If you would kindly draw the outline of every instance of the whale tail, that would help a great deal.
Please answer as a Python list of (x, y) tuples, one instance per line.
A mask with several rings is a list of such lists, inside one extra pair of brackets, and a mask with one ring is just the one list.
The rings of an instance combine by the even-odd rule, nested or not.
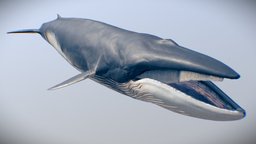
[(7, 34), (11, 34), (20, 33), (36, 33), (40, 34), (40, 30), (38, 29), (22, 29), (24, 30), (19, 30), (15, 31), (7, 32)]

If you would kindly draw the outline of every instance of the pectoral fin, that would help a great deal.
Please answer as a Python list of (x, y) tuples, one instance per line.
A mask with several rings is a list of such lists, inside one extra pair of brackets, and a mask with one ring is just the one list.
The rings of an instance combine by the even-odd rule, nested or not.
[(47, 90), (54, 90), (58, 89), (74, 84), (83, 80), (93, 75), (95, 73), (91, 73), (88, 71), (83, 73), (82, 73), (75, 76), (65, 81), (50, 88)]

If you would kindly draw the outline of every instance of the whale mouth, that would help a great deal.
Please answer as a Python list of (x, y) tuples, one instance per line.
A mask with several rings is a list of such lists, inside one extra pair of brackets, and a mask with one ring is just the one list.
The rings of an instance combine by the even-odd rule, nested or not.
[(243, 115), (245, 115), (245, 111), (237, 104), (230, 98), (220, 89), (213, 83), (210, 81), (222, 81), (225, 79), (221, 77), (204, 74), (199, 73), (190, 71), (167, 70), (154, 70), (152, 71), (147, 71), (138, 76), (139, 79), (151, 79), (165, 84), (184, 94), (185, 95), (190, 97), (205, 104), (207, 104), (217, 108), (223, 109), (231, 111), (238, 111), (239, 113), (243, 113)]
[(245, 110), (238, 105), (213, 83), (209, 81), (197, 81), (193, 80), (180, 82), (164, 83), (160, 81), (154, 79), (148, 78), (144, 78), (131, 80), (126, 83), (119, 83), (111, 79), (110, 79), (96, 75), (91, 79), (114, 90), (118, 92), (139, 100), (152, 103), (171, 111), (184, 115), (198, 118), (203, 119), (218, 121), (230, 121), (242, 119), (246, 114)]
[[(175, 83), (171, 83), (167, 84), (151, 79), (146, 78), (135, 81), (134, 82), (133, 86), (130, 86), (136, 95), (132, 97), (140, 100), (153, 103), (174, 112), (193, 117), (204, 119), (219, 121), (229, 121), (242, 119), (246, 114), (245, 110), (236, 103), (227, 95), (222, 91), (213, 83), (209, 81), (187, 81)], [(139, 84), (141, 86), (135, 86)]]
[(178, 83), (173, 83), (167, 84), (170, 86), (182, 92), (187, 95), (192, 97), (197, 100), (213, 106), (216, 107), (233, 111), (237, 111), (244, 112), (244, 110), (231, 99), (213, 83), (209, 81), (187, 81)]
[(157, 100), (149, 101), (172, 111), (186, 115), (199, 118), (219, 121), (236, 120), (243, 118), (246, 114), (245, 110), (243, 109), (237, 104), (211, 81), (222, 81), (225, 79), (222, 77), (215, 76), (189, 71), (167, 70), (153, 70), (151, 71), (147, 71), (138, 76), (134, 83), (144, 83), (145, 87), (146, 88), (142, 91), (146, 91), (152, 95), (153, 97), (158, 99), (157, 101), (161, 100), (163, 104), (155, 102)]

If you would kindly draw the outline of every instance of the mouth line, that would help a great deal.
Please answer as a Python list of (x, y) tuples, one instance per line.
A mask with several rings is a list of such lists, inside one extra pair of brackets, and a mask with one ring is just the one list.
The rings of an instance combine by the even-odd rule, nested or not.
[(152, 71), (147, 71), (143, 73), (136, 77), (136, 78), (140, 79), (147, 78), (153, 79), (167, 84), (169, 83), (173, 83), (189, 81), (222, 81), (225, 79), (222, 77), (216, 76), (200, 73), (191, 71), (179, 70), (150, 70)]
[(199, 81), (223, 81), (224, 79), (224, 78), (216, 76), (204, 74), (199, 73), (190, 71), (180, 71), (179, 78), (179, 82), (192, 81), (190, 80)]

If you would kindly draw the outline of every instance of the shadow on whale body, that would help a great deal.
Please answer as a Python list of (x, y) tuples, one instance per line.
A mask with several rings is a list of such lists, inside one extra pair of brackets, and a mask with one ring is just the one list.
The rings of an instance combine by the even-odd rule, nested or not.
[(136, 99), (156, 104), (167, 109), (181, 114), (204, 119), (220, 121), (238, 120), (245, 116), (245, 111), (214, 84), (210, 81), (221, 81), (226, 78), (231, 79), (237, 79), (241, 76), (231, 68), (223, 63), (206, 55), (190, 50), (179, 45), (171, 39), (164, 39), (153, 35), (134, 32), (126, 30), (101, 22), (87, 19), (73, 18), (63, 18), (58, 15), (57, 19), (43, 24), (40, 29), (28, 29), (9, 32), (7, 34), (20, 33), (38, 33), (58, 51), (63, 57), (69, 63), (81, 73), (49, 89), (52, 90), (68, 86), (83, 80), (89, 78), (116, 91)]

